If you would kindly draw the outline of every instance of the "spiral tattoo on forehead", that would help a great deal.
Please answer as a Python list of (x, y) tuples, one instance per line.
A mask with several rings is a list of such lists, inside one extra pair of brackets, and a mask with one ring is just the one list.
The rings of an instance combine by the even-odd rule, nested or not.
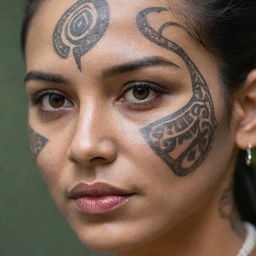
[(147, 18), (149, 14), (153, 14), (164, 12), (169, 10), (161, 7), (151, 7), (140, 12), (137, 17), (137, 25), (141, 33), (149, 40), (155, 44), (168, 50), (178, 55), (185, 63), (191, 78), (193, 95), (187, 104), (176, 112), (168, 116), (147, 125), (147, 126), (140, 129), (141, 134), (152, 149), (170, 168), (176, 176), (185, 176), (191, 173), (203, 163), (212, 147), (213, 141), (217, 128), (217, 121), (215, 115), (214, 107), (211, 95), (207, 84), (203, 76), (196, 66), (184, 50), (176, 43), (166, 38), (163, 34), (164, 30), (169, 27), (183, 27), (179, 24), (172, 22), (168, 22), (164, 24), (158, 29), (153, 28), (149, 23)]
[(61, 58), (65, 59), (69, 57), (71, 50), (79, 70), (82, 71), (81, 62), (81, 57), (88, 52), (91, 48), (95, 46), (105, 33), (109, 23), (109, 9), (108, 4), (106, 0), (79, 0), (72, 5), (63, 15), (58, 22), (55, 28), (53, 35), (53, 42), (54, 48), (56, 52)]

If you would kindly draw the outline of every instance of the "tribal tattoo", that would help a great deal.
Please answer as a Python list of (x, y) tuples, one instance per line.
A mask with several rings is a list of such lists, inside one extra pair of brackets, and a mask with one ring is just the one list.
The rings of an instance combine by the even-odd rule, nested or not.
[(69, 57), (71, 50), (73, 55), (79, 69), (81, 72), (81, 57), (85, 54), (92, 48), (93, 48), (102, 37), (106, 31), (109, 21), (109, 9), (108, 4), (106, 0), (79, 0), (72, 5), (63, 15), (58, 22), (55, 28), (53, 35), (53, 42), (54, 48), (56, 52), (61, 58), (65, 59)]
[(222, 195), (219, 202), (219, 211), (220, 217), (229, 221), (232, 229), (240, 238), (244, 238), (245, 234), (245, 231), (243, 225), (241, 221), (237, 210), (235, 206), (234, 198), (233, 193), (233, 186), (231, 186), (225, 190)]
[(48, 139), (47, 139), (41, 135), (37, 133), (30, 127), (28, 128), (29, 138), (29, 143), (30, 149), (36, 160), (39, 154), (47, 143), (48, 141)]
[[(178, 55), (185, 63), (190, 74), (193, 94), (188, 103), (176, 112), (170, 115), (143, 127), (140, 131), (144, 138), (156, 154), (161, 157), (174, 173), (176, 176), (185, 176), (189, 174), (199, 167), (206, 158), (212, 146), (213, 140), (217, 127), (217, 122), (214, 111), (214, 107), (208, 86), (203, 76), (184, 50), (177, 44), (163, 36), (165, 28), (174, 26), (179, 27), (183, 27), (177, 23), (171, 22), (165, 23), (157, 30), (150, 25), (147, 18), (150, 14), (154, 14), (170, 10), (160, 7), (153, 7), (145, 9), (138, 14), (137, 19), (137, 25), (141, 33), (149, 40), (157, 45), (166, 49)], [(177, 152), (181, 152), (181, 147), (183, 150), (179, 155)]]

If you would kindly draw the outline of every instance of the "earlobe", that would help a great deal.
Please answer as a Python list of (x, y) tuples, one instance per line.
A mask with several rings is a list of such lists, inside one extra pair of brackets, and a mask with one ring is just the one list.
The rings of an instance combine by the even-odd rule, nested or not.
[(256, 70), (252, 70), (249, 74), (243, 87), (239, 92), (238, 100), (241, 108), (239, 121), (237, 129), (236, 140), (237, 146), (241, 149), (247, 150), (249, 144), (251, 144), (254, 149), (256, 146)]

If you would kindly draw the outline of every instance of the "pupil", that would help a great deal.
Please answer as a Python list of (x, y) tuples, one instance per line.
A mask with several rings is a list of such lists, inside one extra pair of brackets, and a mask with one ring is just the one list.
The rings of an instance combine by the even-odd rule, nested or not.
[(62, 107), (65, 101), (65, 100), (64, 96), (58, 95), (56, 95), (52, 94), (51, 96), (50, 94), (49, 100), (50, 104), (53, 108), (57, 108)]
[(136, 98), (140, 100), (143, 100), (148, 97), (149, 93), (149, 90), (146, 88), (141, 87), (137, 87), (136, 89), (135, 87), (133, 93)]

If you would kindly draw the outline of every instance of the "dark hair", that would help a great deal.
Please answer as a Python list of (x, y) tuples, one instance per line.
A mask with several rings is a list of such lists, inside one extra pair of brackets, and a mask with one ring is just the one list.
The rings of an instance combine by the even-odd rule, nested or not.
[[(256, 0), (190, 0), (192, 1), (183, 0), (181, 11), (187, 24), (191, 29), (194, 36), (208, 51), (214, 52), (220, 61), (220, 70), (223, 83), (227, 92), (228, 98), (226, 95), (227, 106), (232, 105), (232, 93), (238, 90), (245, 80), (251, 70), (256, 68)], [(240, 214), (243, 220), (247, 220), (256, 225), (256, 170), (251, 167), (250, 168), (245, 165), (245, 151), (239, 151), (236, 169), (234, 176), (234, 190), (235, 200)], [(26, 39), (29, 25), (42, 0), (27, 0), (21, 35), (21, 42), (23, 53), (25, 50)]]
[(219, 57), (221, 68), (221, 77), (229, 92), (232, 92), (239, 88), (246, 78), (249, 72), (256, 68), (256, 28), (256, 0), (250, 0), (182, 0), (183, 4), (183, 8), (178, 9), (183, 13), (187, 26), (192, 28), (192, 33), (197, 40), (207, 49)]
[[(224, 85), (225, 99), (229, 111), (232, 106), (232, 94), (239, 89), (246, 79), (249, 73), (256, 68), (256, 0), (250, 0), (182, 0), (182, 8), (177, 7), (178, 13), (182, 13), (186, 23), (191, 30), (192, 34), (196, 40), (208, 50), (216, 55), (220, 63), (220, 74)], [(234, 198), (241, 217), (244, 221), (248, 221), (256, 225), (256, 166), (247, 167), (245, 163), (246, 151), (240, 150), (238, 154), (234, 177)], [(175, 8), (175, 4), (170, 4)]]

